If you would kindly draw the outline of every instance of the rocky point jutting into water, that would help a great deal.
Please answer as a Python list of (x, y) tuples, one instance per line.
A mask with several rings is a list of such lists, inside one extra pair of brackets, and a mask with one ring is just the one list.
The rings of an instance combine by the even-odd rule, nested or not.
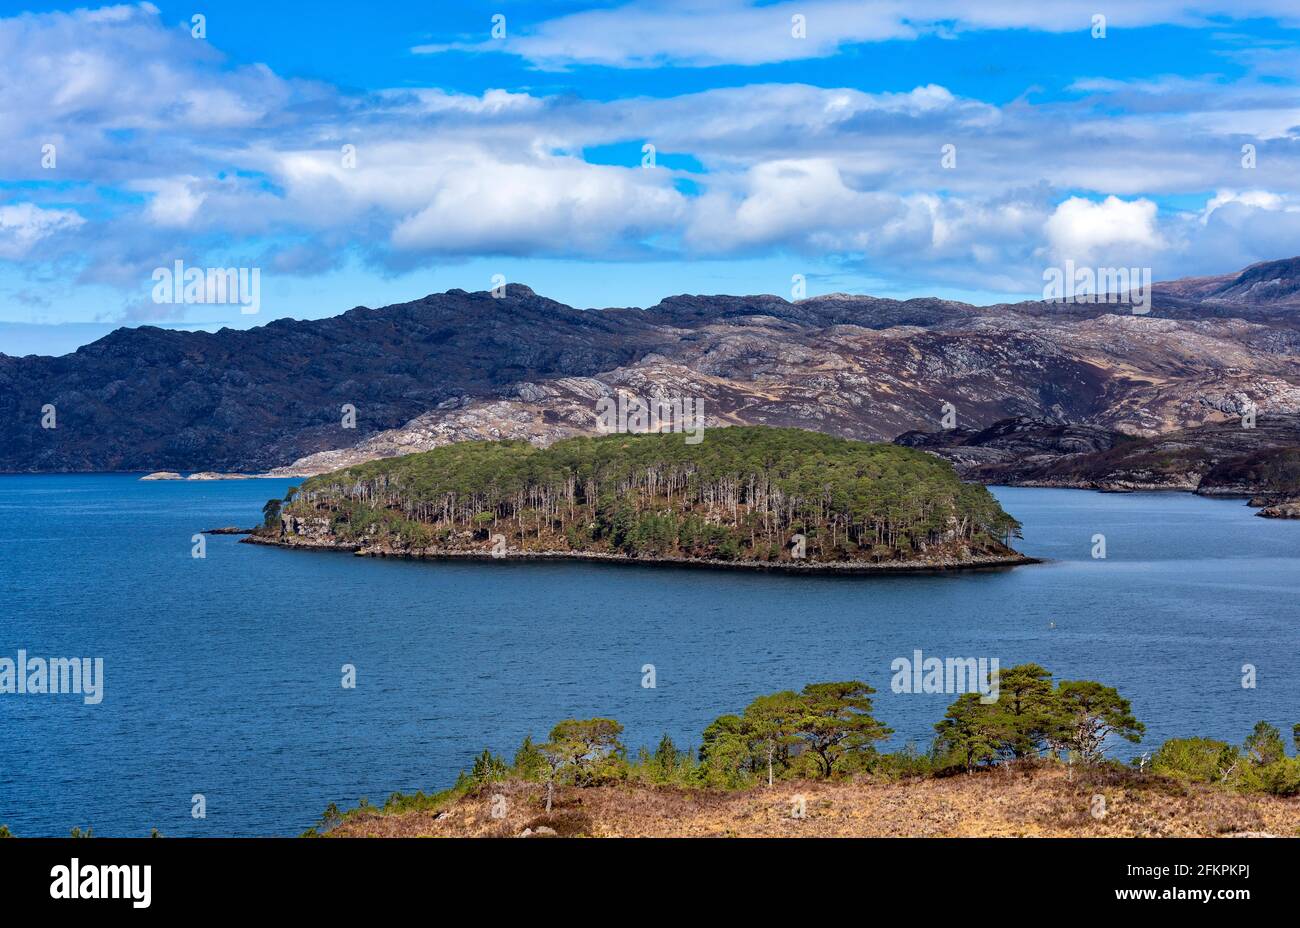
[(1184, 490), (1208, 496), (1242, 497), (1265, 509), (1259, 515), (1291, 519), (1300, 495), (1300, 415), (1270, 415), (1232, 419), (1148, 437), (1127, 435), (1096, 426), (1073, 424), (1054, 419), (1021, 417), (1004, 420), (983, 429), (958, 429), (905, 433), (895, 440), (897, 444), (925, 449), (950, 461), (964, 479), (1008, 485), (1086, 488), (1117, 492), (1140, 490)]

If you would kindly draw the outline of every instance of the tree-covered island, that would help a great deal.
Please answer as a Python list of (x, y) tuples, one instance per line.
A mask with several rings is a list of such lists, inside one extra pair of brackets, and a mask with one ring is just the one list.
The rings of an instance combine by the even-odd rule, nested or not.
[(687, 444), (678, 433), (569, 438), (542, 449), (521, 441), (461, 442), (426, 452), (368, 462), (312, 478), (264, 508), (264, 523), (250, 541), (294, 546), (342, 548), (364, 554), (424, 557), (577, 557), (699, 562), (721, 565), (869, 569), (980, 566), (1029, 562), (1007, 545), (1021, 527), (983, 486), (962, 483), (946, 461), (910, 448), (854, 441), (797, 429), (758, 427), (712, 429), (703, 443)]

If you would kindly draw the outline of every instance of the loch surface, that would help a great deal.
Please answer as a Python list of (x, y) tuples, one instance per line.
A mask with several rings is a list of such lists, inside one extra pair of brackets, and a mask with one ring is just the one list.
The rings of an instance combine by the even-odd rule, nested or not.
[[(622, 721), (629, 749), (653, 745), (665, 731), (686, 748), (716, 715), (740, 710), (756, 695), (822, 680), (861, 678), (877, 688), (876, 715), (896, 731), (886, 750), (912, 741), (924, 750), (952, 695), (892, 693), (890, 663), (900, 656), (997, 657), (1002, 667), (1035, 660), (1062, 678), (1095, 678), (1120, 688), (1148, 729), (1142, 745), (1113, 745), (1118, 757), (1155, 749), (1164, 738), (1195, 734), (1240, 741), (1260, 718), (1288, 730), (1300, 717), (1300, 523), (1259, 519), (1243, 503), (1177, 494), (1102, 494), (1069, 490), (994, 488), (1003, 506), (1025, 524), (1019, 550), (1048, 562), (1007, 570), (861, 577), (812, 576), (574, 563), (412, 562), (239, 544), (236, 536), (206, 536), (206, 558), (192, 558), (195, 531), (255, 522), (265, 499), (282, 495), (292, 481), (141, 482), (133, 475), (0, 476), (0, 656), (103, 658), (103, 702), (87, 706), (79, 695), (0, 694), (0, 821), (19, 835), (66, 835), (74, 825), (113, 835), (298, 835), (329, 804), (447, 786), (484, 746), (510, 757), (525, 733), (541, 739), (559, 718), (604, 715)], [(356, 667), (356, 689), (341, 687), (344, 664)], [(1258, 668), (1255, 689), (1241, 686), (1245, 664)], [(1105, 535), (1106, 559), (1091, 557), (1096, 534)], [(196, 793), (206, 800), (206, 818), (190, 815)], [(656, 688), (642, 687), (645, 664), (655, 667)]]

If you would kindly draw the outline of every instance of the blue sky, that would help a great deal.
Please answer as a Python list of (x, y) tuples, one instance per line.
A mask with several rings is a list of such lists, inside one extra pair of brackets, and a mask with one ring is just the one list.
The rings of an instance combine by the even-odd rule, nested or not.
[[(649, 305), (672, 293), (791, 293), (793, 275), (803, 275), (809, 295), (834, 291), (989, 301), (1039, 296), (1044, 268), (1070, 259), (1079, 264), (1150, 266), (1156, 279), (1227, 272), (1254, 261), (1300, 254), (1300, 14), (1291, 3), (1130, 3), (1109, 12), (1096, 2), (1024, 3), (666, 0), (654, 3), (277, 4), (236, 1), (207, 4), (204, 36), (192, 36), (193, 5), (0, 4), (0, 241), (0, 353), (64, 353), (120, 325), (247, 326), (411, 299), (450, 288), (487, 289), (496, 274), (577, 306)], [(181, 259), (189, 267), (258, 267), (262, 306), (253, 316), (230, 304), (156, 303), (153, 271)], [(1094, 36), (1093, 13), (1106, 14), (1105, 37)], [(644, 144), (656, 145), (654, 166), (643, 167)], [(493, 15), (504, 15), (504, 36), (492, 37)], [(1254, 168), (1243, 164), (1242, 146), (1255, 146)], [(952, 166), (941, 163), (943, 145), (955, 146)]]

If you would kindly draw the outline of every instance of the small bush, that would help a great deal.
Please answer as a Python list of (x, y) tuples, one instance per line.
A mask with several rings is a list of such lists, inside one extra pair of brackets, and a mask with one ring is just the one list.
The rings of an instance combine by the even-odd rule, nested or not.
[(1155, 754), (1151, 764), (1153, 772), (1193, 782), (1220, 782), (1240, 759), (1240, 753), (1236, 748), (1224, 742), (1206, 738), (1196, 737), (1166, 741)]
[(1285, 797), (1300, 795), (1300, 758), (1286, 757), (1258, 769), (1261, 790), (1274, 795)]

